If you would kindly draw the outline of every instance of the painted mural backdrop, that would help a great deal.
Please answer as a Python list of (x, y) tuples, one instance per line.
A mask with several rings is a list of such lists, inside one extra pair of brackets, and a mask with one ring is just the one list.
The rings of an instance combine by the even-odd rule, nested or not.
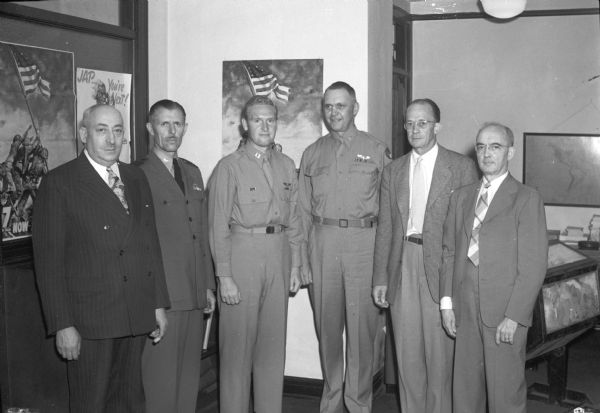
[(281, 146), (282, 151), (293, 159), (298, 167), (303, 150), (321, 135), (321, 100), (323, 89), (323, 59), (293, 59), (284, 60), (223, 61), (222, 138), (222, 152), (224, 156), (236, 150), (241, 138), (241, 112), (246, 101), (254, 95), (268, 96), (278, 106), (278, 127), (275, 142)]
[(74, 60), (73, 53), (22, 45), (0, 42), (0, 205), (3, 242), (30, 236), (31, 228), (32, 207), (40, 182), (49, 170), (75, 157), (77, 153), (75, 130)]

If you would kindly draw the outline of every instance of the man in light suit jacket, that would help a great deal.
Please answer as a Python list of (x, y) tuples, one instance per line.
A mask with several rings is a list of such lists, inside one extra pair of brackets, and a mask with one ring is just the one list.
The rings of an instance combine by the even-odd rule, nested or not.
[(126, 412), (136, 413), (144, 411), (144, 395), (141, 377), (141, 355), (146, 336), (150, 331), (156, 343), (163, 337), (167, 325), (165, 311), (169, 303), (154, 218), (153, 204), (148, 183), (142, 171), (135, 167), (117, 162), (123, 142), (123, 121), (119, 112), (109, 105), (95, 105), (85, 110), (79, 134), (86, 149), (77, 158), (51, 171), (44, 179), (37, 194), (33, 224), (33, 241), (36, 275), (48, 333), (56, 335), (56, 346), (59, 353), (67, 362), (70, 402), (70, 411), (83, 413)]
[(147, 128), (151, 138), (152, 150), (140, 166), (149, 180), (155, 207), (155, 214), (171, 307), (167, 312), (170, 331), (158, 346), (147, 340), (143, 354), (142, 367), (144, 386), (146, 397), (146, 413), (195, 413), (200, 381), (200, 368), (204, 331), (204, 314), (214, 311), (216, 301), (213, 291), (215, 287), (214, 275), (208, 240), (208, 218), (207, 199), (200, 170), (192, 163), (176, 155), (187, 128), (185, 110), (179, 103), (169, 100), (162, 100), (155, 103), (149, 110)]
[(439, 275), (442, 259), (442, 230), (451, 193), (457, 188), (477, 180), (476, 166), (471, 159), (438, 145), (436, 136), (440, 129), (440, 109), (431, 99), (417, 99), (410, 104), (406, 111), (405, 126), (413, 150), (384, 168), (382, 182), (379, 221), (376, 237), (373, 285), (373, 297), (377, 305), (390, 308), (397, 357), (399, 390), (402, 412), (411, 413), (431, 412), (440, 413), (451, 411), (451, 391), (453, 342), (443, 331), (439, 309)]
[(454, 411), (462, 413), (480, 413), (486, 411), (486, 398), (490, 413), (526, 413), (526, 385), (524, 372), (527, 332), (532, 320), (533, 307), (544, 279), (547, 265), (547, 240), (544, 208), (542, 200), (536, 191), (519, 183), (508, 172), (508, 163), (515, 153), (513, 132), (505, 126), (497, 123), (487, 123), (478, 132), (476, 143), (477, 159), (483, 174), (483, 180), (455, 191), (451, 199), (449, 212), (444, 227), (444, 256), (442, 276), (440, 285), (443, 298), (451, 301), (451, 309), (442, 310), (444, 326), (449, 334), (456, 337), (456, 345), (454, 376)]

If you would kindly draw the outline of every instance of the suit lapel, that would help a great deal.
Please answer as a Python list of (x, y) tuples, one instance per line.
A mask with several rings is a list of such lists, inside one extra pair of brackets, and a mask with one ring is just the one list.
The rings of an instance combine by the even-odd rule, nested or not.
[(448, 167), (447, 157), (445, 149), (438, 145), (438, 154), (434, 166), (427, 204), (427, 211), (440, 195), (446, 192), (448, 185), (448, 183), (452, 175)]
[(481, 185), (481, 180), (477, 185), (473, 185), (472, 189), (470, 191), (465, 197), (463, 201), (462, 208), (464, 213), (463, 218), (464, 229), (467, 236), (470, 237), (472, 233), (474, 219), (475, 217), (475, 207), (477, 198)]
[(484, 225), (488, 221), (492, 219), (505, 209), (514, 203), (514, 199), (518, 191), (518, 186), (515, 179), (509, 174), (503, 182), (502, 182), (493, 198), (483, 221)]
[[(170, 197), (179, 198), (184, 198), (184, 195), (173, 177), (162, 161), (157, 156), (155, 153), (151, 152), (148, 157), (148, 163), (151, 167), (153, 171), (153, 175), (155, 178), (158, 185), (161, 189), (163, 191), (167, 190)], [(184, 167), (182, 165), (183, 161), (178, 163), (182, 172), (182, 176), (187, 193), (188, 189), (187, 182), (185, 176), (186, 175), (183, 171)]]
[(410, 174), (409, 167), (410, 169), (410, 153), (402, 158), (396, 170), (397, 176), (400, 178), (396, 180), (396, 198), (398, 206), (405, 229), (408, 222), (410, 204), (410, 188), (409, 184)]
[[(124, 216), (128, 215), (117, 197), (87, 159), (86, 155), (82, 152), (78, 159), (77, 167), (79, 171), (79, 178), (83, 185), (80, 186), (82, 193), (87, 194), (92, 198), (93, 202), (99, 204), (111, 214), (119, 214)], [(126, 198), (128, 189), (126, 185)]]

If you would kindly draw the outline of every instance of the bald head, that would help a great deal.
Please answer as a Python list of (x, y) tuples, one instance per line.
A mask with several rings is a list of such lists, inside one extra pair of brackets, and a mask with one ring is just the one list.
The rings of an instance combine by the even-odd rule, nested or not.
[(115, 163), (118, 159), (123, 144), (124, 130), (123, 120), (120, 112), (112, 106), (106, 105), (94, 105), (85, 110), (83, 116), (79, 130), (80, 138), (86, 149), (88, 154), (95, 162), (108, 167)]

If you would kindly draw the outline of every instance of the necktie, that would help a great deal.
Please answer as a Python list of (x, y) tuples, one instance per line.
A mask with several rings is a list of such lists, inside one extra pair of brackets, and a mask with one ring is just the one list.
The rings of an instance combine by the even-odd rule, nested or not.
[(485, 181), (483, 188), (476, 204), (474, 221), (468, 252), (467, 254), (469, 258), (475, 266), (479, 266), (479, 234), (483, 220), (487, 212), (488, 206), (488, 189), (490, 186), (489, 182)]
[(123, 183), (111, 168), (107, 168), (108, 176), (108, 182), (111, 189), (117, 197), (125, 209), (128, 209), (128, 205), (125, 196), (125, 188)]
[(412, 188), (412, 197), (409, 215), (410, 215), (412, 226), (420, 233), (422, 233), (423, 224), (428, 194), (426, 185), (425, 172), (423, 164), (422, 157), (416, 159), (413, 171)]
[(180, 167), (176, 158), (173, 158), (173, 175), (182, 192), (185, 194), (185, 188), (182, 176)]
[(273, 175), (271, 166), (269, 161), (267, 157), (263, 155), (263, 160), (262, 167), (265, 177), (268, 183), (270, 188), (273, 189)]

